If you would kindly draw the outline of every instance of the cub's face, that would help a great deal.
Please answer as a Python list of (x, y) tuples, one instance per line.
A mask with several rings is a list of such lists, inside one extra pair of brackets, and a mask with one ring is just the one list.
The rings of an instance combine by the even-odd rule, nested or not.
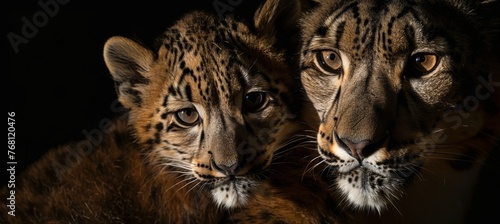
[(479, 30), (473, 25), (469, 16), (470, 11), (462, 5), (454, 5), (445, 1), (433, 2), (421, 2), (393, 1), (380, 4), (375, 1), (330, 1), (311, 11), (302, 21), (303, 43), (301, 54), (301, 80), (321, 119), (318, 135), (318, 149), (325, 162), (331, 167), (336, 188), (355, 206), (380, 210), (400, 195), (403, 187), (413, 177), (435, 172), (433, 166), (443, 164), (452, 165), (453, 169), (466, 168), (480, 163), (475, 162), (498, 144), (498, 99), (493, 95), (498, 93), (498, 77), (485, 62), (490, 60)]
[(135, 42), (121, 37), (113, 37), (106, 43), (105, 52), (106, 63), (118, 85), (119, 97), (125, 107), (130, 109), (129, 122), (135, 129), (137, 140), (142, 144), (149, 159), (159, 166), (165, 166), (167, 172), (175, 172), (184, 178), (175, 188), (200, 186), (200, 189), (209, 189), (216, 203), (227, 208), (243, 205), (261, 178), (259, 174), (273, 161), (273, 154), (285, 145), (285, 141), (298, 127), (293, 123), (296, 118), (294, 106), (289, 101), (296, 96), (288, 90), (292, 85), (292, 77), (278, 55), (273, 54), (242, 25), (228, 20), (222, 23), (213, 18), (200, 13), (194, 13), (186, 17), (164, 33), (158, 50), (154, 53)]

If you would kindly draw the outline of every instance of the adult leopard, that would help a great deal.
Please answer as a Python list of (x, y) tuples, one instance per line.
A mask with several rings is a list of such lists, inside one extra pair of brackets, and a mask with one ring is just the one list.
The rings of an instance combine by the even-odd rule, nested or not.
[(301, 80), (307, 93), (317, 111), (321, 121), (318, 133), (318, 151), (329, 168), (334, 194), (343, 195), (345, 203), (357, 209), (373, 210), (382, 214), (380, 219), (409, 223), (457, 223), (463, 221), (481, 169), (493, 165), (486, 162), (500, 147), (500, 81), (498, 49), (498, 1), (443, 0), (421, 1), (390, 0), (386, 1), (332, 1), (317, 1), (316, 5), (302, 19)]

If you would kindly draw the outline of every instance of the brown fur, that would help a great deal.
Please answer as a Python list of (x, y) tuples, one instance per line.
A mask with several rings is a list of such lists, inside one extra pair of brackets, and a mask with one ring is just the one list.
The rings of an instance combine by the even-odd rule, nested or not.
[(271, 224), (276, 223), (299, 224), (326, 224), (345, 223), (349, 220), (348, 214), (343, 214), (336, 197), (330, 194), (328, 183), (320, 173), (324, 167), (320, 166), (312, 171), (305, 171), (305, 164), (310, 164), (311, 156), (311, 147), (302, 147), (296, 149), (289, 153), (280, 160), (287, 161), (283, 164), (279, 164), (273, 165), (269, 168), (268, 181), (263, 185), (259, 189), (249, 201), (247, 206), (229, 211), (223, 223)]
[[(16, 198), (16, 217), (7, 215), (6, 206), (0, 208), (2, 223), (203, 223), (216, 223), (223, 213), (211, 204), (211, 199), (205, 189), (198, 189), (196, 194), (188, 193), (191, 188), (171, 188), (182, 182), (179, 176), (174, 173), (162, 171), (162, 167), (147, 163), (137, 144), (130, 137), (131, 133), (124, 120), (116, 120), (111, 125), (103, 139), (100, 145), (89, 150), (89, 154), (78, 151), (77, 143), (70, 144), (53, 150), (48, 153), (38, 162), (32, 166), (17, 179)], [(6, 195), (7, 188), (3, 187), (1, 194)]]
[[(498, 8), (498, 2), (492, 1), (441, 1), (319, 1), (318, 6), (305, 15), (301, 23), (303, 34), (301, 54), (301, 80), (321, 119), (318, 135), (318, 150), (331, 169), (332, 192), (343, 195), (346, 207), (361, 210), (360, 215), (367, 214), (366, 210), (377, 213), (371, 222), (436, 223), (459, 223), (464, 221), (481, 169), (491, 169), (485, 162), (500, 147), (500, 116), (498, 38), (498, 16), (489, 10)], [(418, 71), (419, 54), (438, 58), (436, 67), (424, 72)], [(493, 86), (483, 84), (492, 80)]]
[[(0, 207), (0, 221), (10, 223), (217, 223), (221, 222), (256, 223), (274, 222), (333, 223), (338, 219), (331, 209), (335, 202), (328, 193), (326, 184), (315, 174), (323, 168), (319, 165), (315, 171), (306, 171), (311, 158), (318, 155), (306, 146), (317, 118), (304, 107), (307, 103), (299, 91), (294, 73), (295, 64), (286, 64), (294, 59), (285, 59), (287, 40), (281, 41), (277, 33), (293, 28), (292, 18), (298, 12), (292, 1), (267, 1), (256, 14), (254, 27), (226, 17), (223, 22), (207, 12), (193, 12), (186, 15), (164, 33), (155, 49), (149, 49), (137, 42), (124, 37), (111, 37), (104, 46), (105, 61), (115, 82), (119, 100), (127, 112), (116, 119), (97, 135), (83, 141), (71, 143), (52, 150), (18, 177), (16, 184), (16, 217), (7, 215), (6, 205)], [(257, 111), (252, 109), (253, 102), (258, 101), (259, 97), (248, 97), (250, 93), (263, 93), (270, 101)], [(190, 124), (179, 121), (179, 112), (185, 112), (186, 117), (195, 114), (201, 118)], [(3, 198), (9, 192), (5, 185), (0, 192)], [(231, 171), (226, 168), (235, 164), (237, 168)]]

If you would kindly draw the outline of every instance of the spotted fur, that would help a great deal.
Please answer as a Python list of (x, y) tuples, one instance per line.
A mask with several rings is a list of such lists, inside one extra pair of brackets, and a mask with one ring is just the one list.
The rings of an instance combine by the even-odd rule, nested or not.
[[(104, 46), (104, 59), (115, 82), (119, 100), (127, 112), (107, 127), (93, 146), (82, 150), (78, 146), (87, 144), (91, 139), (62, 146), (52, 150), (17, 179), (15, 217), (8, 216), (4, 204), (0, 209), (2, 223), (218, 223), (227, 211), (245, 206), (254, 194), (262, 194), (261, 186), (266, 186), (266, 168), (277, 161), (277, 155), (285, 156), (293, 147), (301, 142), (308, 128), (302, 120), (300, 97), (293, 66), (288, 66), (284, 51), (279, 50), (274, 31), (276, 6), (264, 5), (256, 14), (252, 25), (228, 17), (223, 20), (207, 12), (191, 12), (163, 33), (155, 47), (151, 48), (131, 39), (117, 36), (109, 39)], [(8, 192), (5, 186), (0, 193), (4, 199)], [(76, 159), (70, 163), (64, 162), (73, 155)], [(290, 177), (300, 181), (300, 174)], [(284, 24), (292, 22), (292, 17), (288, 17)]]
[(205, 16), (196, 14), (182, 22), (190, 26), (175, 26), (167, 31), (164, 35), (156, 56), (136, 43), (121, 37), (114, 37), (107, 42), (105, 50), (105, 59), (118, 85), (120, 100), (127, 103), (124, 107), (131, 108), (130, 121), (136, 131), (137, 141), (145, 146), (151, 160), (160, 165), (167, 165), (184, 173), (189, 181), (198, 180), (200, 185), (210, 191), (217, 204), (228, 208), (243, 205), (258, 183), (258, 176), (254, 176), (270, 164), (273, 154), (284, 142), (283, 138), (296, 131), (297, 127), (293, 122), (297, 117), (295, 106), (291, 104), (294, 96), (287, 88), (294, 84), (286, 76), (290, 74), (282, 64), (270, 65), (279, 55), (270, 53), (259, 55), (251, 52), (265, 52), (266, 48), (250, 35), (250, 31), (240, 24), (229, 21), (218, 24)]
[(318, 133), (318, 151), (328, 165), (335, 194), (343, 195), (346, 204), (358, 209), (376, 210), (386, 222), (391, 218), (382, 212), (393, 209), (399, 221), (417, 223), (456, 223), (463, 221), (478, 175), (486, 160), (500, 146), (500, 81), (497, 37), (498, 19), (491, 17), (499, 4), (493, 0), (484, 2), (444, 0), (438, 1), (333, 1), (319, 1), (317, 6), (305, 15), (302, 21), (301, 80), (307, 93), (317, 111), (321, 121)]

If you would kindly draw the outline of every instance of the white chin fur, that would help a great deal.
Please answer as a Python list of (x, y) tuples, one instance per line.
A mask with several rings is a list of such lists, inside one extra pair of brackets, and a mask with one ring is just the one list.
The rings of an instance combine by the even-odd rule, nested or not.
[(403, 192), (401, 188), (402, 186), (402, 180), (382, 176), (364, 169), (359, 169), (343, 174), (337, 177), (336, 181), (338, 189), (340, 189), (348, 202), (357, 209), (370, 210), (374, 210), (380, 213), (384, 209), (391, 203), (391, 204), (396, 200), (402, 196)]
[(358, 185), (353, 186), (353, 183), (349, 183), (346, 179), (340, 179), (336, 182), (339, 188), (347, 198), (351, 205), (358, 209), (376, 210), (378, 212), (382, 211), (386, 206), (385, 200), (382, 200), (380, 194), (373, 190), (369, 188), (362, 187)]
[(220, 185), (214, 188), (211, 192), (214, 199), (218, 206), (221, 206), (227, 209), (245, 205), (250, 197), (250, 188), (254, 185), (244, 181), (231, 181)]

